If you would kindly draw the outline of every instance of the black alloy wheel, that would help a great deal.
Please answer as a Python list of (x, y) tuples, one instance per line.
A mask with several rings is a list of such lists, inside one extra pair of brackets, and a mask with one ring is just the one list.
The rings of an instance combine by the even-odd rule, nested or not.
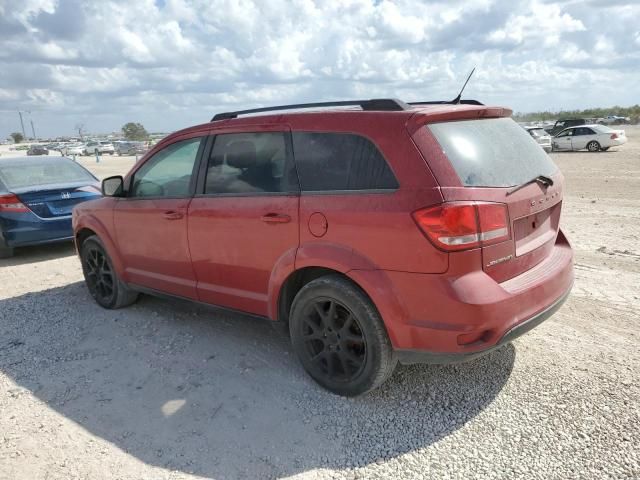
[(138, 297), (138, 293), (130, 288), (120, 280), (106, 251), (103, 244), (97, 236), (93, 235), (83, 242), (81, 248), (81, 260), (84, 277), (89, 291), (94, 300), (101, 306), (108, 309), (117, 309), (134, 303)]
[(371, 299), (351, 280), (338, 274), (330, 274), (311, 281), (301, 288), (294, 298), (289, 314), (289, 329), (293, 348), (306, 371), (318, 384), (336, 394), (347, 396), (361, 395), (381, 385), (393, 372), (398, 362), (382, 319)]
[(115, 289), (115, 276), (110, 264), (103, 250), (97, 245), (92, 244), (87, 248), (84, 261), (85, 265), (85, 274), (87, 285), (91, 294), (99, 304), (108, 304), (113, 300)]
[(309, 360), (319, 369), (321, 373), (329, 377), (334, 381), (345, 382), (351, 381), (362, 372), (366, 359), (367, 343), (361, 328), (353, 313), (349, 311), (347, 307), (334, 299), (328, 298), (319, 298), (307, 305), (303, 316), (303, 338)]

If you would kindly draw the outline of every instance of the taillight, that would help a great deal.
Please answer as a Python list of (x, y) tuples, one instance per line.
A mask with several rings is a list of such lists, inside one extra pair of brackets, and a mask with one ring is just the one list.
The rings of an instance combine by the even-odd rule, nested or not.
[(497, 203), (473, 202), (453, 202), (419, 210), (413, 213), (414, 220), (420, 228), (436, 247), (449, 251), (459, 251), (499, 243), (509, 238), (508, 214), (506, 205)]
[(7, 194), (5, 195), (0, 195), (0, 213), (5, 212), (28, 212), (29, 210), (18, 198), (15, 194)]
[(616, 133), (612, 133), (610, 137), (610, 139), (612, 139), (613, 140), (618, 138), (618, 134)]

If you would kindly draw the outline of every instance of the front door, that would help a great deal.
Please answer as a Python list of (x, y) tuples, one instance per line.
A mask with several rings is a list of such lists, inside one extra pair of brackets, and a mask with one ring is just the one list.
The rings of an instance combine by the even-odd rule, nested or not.
[(141, 165), (131, 179), (127, 196), (119, 200), (114, 210), (114, 221), (117, 242), (125, 267), (125, 281), (172, 295), (197, 299), (195, 275), (192, 268), (187, 237), (187, 213), (195, 185), (194, 170), (204, 136), (179, 139), (159, 151)]
[(252, 133), (233, 133), (219, 134), (215, 137), (207, 161), (202, 167), (197, 193), (189, 207), (189, 243), (200, 301), (267, 316), (268, 312), (268, 295), (269, 281), (276, 266), (288, 265), (292, 267), (299, 242), (298, 229), (298, 212), (299, 196), (297, 180), (293, 164), (288, 131), (276, 130), (272, 127), (263, 127)]
[(558, 136), (553, 139), (553, 145), (555, 150), (572, 150), (572, 137), (574, 133), (574, 129), (567, 129), (559, 134)]

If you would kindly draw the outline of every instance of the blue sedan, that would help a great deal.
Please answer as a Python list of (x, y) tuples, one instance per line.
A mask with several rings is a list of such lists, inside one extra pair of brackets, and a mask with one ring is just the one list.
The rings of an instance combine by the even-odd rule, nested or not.
[(98, 179), (87, 170), (72, 160), (64, 157), (47, 157), (36, 157), (0, 158), (0, 259), (12, 256), (14, 247), (47, 243), (69, 240), (73, 239), (72, 224), (72, 209), (77, 203), (101, 197)]

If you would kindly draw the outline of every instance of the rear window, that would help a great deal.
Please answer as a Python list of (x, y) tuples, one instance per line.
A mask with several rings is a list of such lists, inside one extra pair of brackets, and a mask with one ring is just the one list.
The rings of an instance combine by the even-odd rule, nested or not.
[(359, 135), (338, 133), (293, 132), (294, 155), (302, 191), (382, 190), (398, 188), (398, 183), (387, 162), (375, 145), (367, 139)]
[(531, 136), (510, 118), (456, 121), (430, 124), (426, 127), (433, 133), (455, 170), (464, 186), (483, 187), (508, 187), (518, 185), (539, 175), (553, 175), (557, 170), (556, 165)]
[(25, 160), (10, 163), (0, 164), (0, 178), (8, 190), (13, 190), (28, 187), (41, 187), (41, 186), (67, 183), (78, 183), (82, 182), (93, 183), (97, 180), (80, 166), (70, 161), (66, 161), (62, 159), (54, 159), (48, 157), (42, 161)]

